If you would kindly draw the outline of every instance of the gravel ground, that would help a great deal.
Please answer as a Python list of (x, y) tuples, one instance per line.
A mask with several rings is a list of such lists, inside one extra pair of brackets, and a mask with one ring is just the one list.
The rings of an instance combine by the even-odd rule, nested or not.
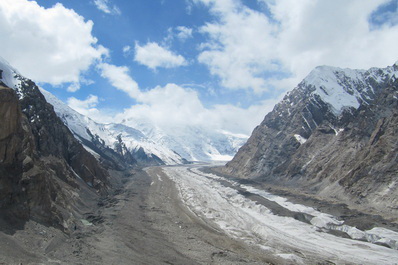
[[(151, 167), (140, 171), (123, 174), (113, 171), (113, 194), (101, 200), (98, 204), (91, 204), (91, 209), (85, 213), (74, 234), (68, 235), (54, 228), (30, 221), (17, 230), (8, 229), (6, 225), (0, 221), (0, 264), (190, 264), (289, 264), (286, 260), (270, 255), (260, 249), (229, 237), (212, 222), (198, 217), (183, 204), (174, 183), (163, 172), (161, 167)], [(345, 205), (326, 203), (317, 199), (285, 190), (267, 187), (274, 192), (287, 197), (292, 201), (312, 206), (338, 216), (343, 216), (353, 223), (369, 228), (371, 223), (394, 229), (396, 225), (377, 216), (366, 215), (353, 210), (348, 210)], [(274, 205), (248, 193), (251, 199), (267, 206), (285, 216), (289, 215)]]
[(67, 235), (56, 229), (31, 221), (25, 224), (24, 229), (13, 231), (8, 231), (4, 228), (0, 233), (0, 264), (263, 264), (282, 263), (276, 259), (267, 258), (243, 243), (230, 238), (221, 231), (197, 217), (181, 203), (174, 183), (165, 176), (160, 168), (154, 167), (127, 176), (119, 175), (114, 178), (114, 194), (102, 200), (97, 208), (85, 214), (85, 218), (72, 235)]

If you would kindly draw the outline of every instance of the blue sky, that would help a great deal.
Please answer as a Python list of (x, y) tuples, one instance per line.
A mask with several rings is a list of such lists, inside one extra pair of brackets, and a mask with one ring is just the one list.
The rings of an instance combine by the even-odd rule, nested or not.
[(129, 0), (39, 0), (35, 2), (27, 0), (1, 0), (0, 5), (0, 54), (23, 74), (32, 79), (78, 111), (98, 121), (105, 122), (121, 121), (128, 118), (146, 120), (160, 126), (200, 125), (233, 132), (249, 134), (276, 102), (289, 90), (293, 89), (315, 66), (322, 65), (356, 68), (383, 67), (393, 64), (398, 58), (398, 21), (397, 0), (300, 0)]

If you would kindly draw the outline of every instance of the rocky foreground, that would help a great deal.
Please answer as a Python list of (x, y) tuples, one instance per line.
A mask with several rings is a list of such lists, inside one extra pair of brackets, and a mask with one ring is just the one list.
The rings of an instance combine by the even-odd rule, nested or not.
[(164, 174), (160, 168), (149, 168), (147, 172), (141, 171), (122, 174), (115, 172), (111, 174), (112, 184), (115, 189), (111, 194), (101, 199), (97, 205), (91, 205), (91, 210), (87, 209), (72, 234), (66, 234), (52, 226), (46, 226), (34, 221), (27, 222), (23, 229), (15, 231), (0, 231), (0, 263), (9, 264), (161, 264), (266, 264), (273, 259), (250, 250), (250, 247), (227, 236), (223, 231), (216, 228), (197, 216), (181, 201), (174, 183)]

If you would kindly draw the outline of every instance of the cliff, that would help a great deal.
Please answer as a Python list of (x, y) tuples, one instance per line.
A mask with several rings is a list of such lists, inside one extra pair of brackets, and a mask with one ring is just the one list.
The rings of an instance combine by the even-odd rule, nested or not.
[(397, 184), (398, 172), (398, 87), (398, 64), (385, 68), (374, 68), (367, 70), (355, 70), (330, 67), (318, 67), (313, 71), (273, 109), (253, 132), (247, 143), (242, 147), (232, 161), (225, 166), (224, 172), (238, 177), (255, 179), (261, 182), (294, 188), (301, 191), (314, 194), (330, 199), (334, 199), (351, 204), (361, 205), (365, 208), (373, 208), (375, 212), (391, 214), (398, 216), (397, 206), (398, 194)]

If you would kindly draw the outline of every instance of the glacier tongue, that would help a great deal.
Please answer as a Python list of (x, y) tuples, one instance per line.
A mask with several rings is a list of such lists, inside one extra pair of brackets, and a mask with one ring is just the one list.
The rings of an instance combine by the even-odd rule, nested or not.
[[(266, 197), (289, 209), (299, 212), (310, 213), (317, 218), (310, 224), (288, 217), (276, 215), (268, 208), (244, 196), (234, 188), (222, 184), (219, 180), (232, 183), (229, 179), (220, 177), (213, 174), (203, 173), (196, 166), (162, 167), (163, 172), (175, 183), (181, 199), (192, 212), (207, 222), (214, 224), (215, 229), (220, 229), (232, 237), (244, 241), (252, 247), (258, 247), (264, 249), (268, 254), (280, 256), (285, 259), (291, 259), (293, 254), (301, 253), (301, 260), (295, 260), (293, 264), (314, 264), (303, 259), (307, 259), (314, 255), (325, 260), (329, 260), (338, 264), (395, 264), (398, 257), (395, 243), (397, 233), (383, 228), (376, 228), (364, 232), (352, 227), (342, 225), (341, 221), (337, 220), (331, 215), (320, 212), (310, 207), (288, 202), (285, 198), (245, 186), (250, 191)], [(370, 242), (366, 242), (344, 238), (323, 232), (319, 227), (329, 226), (334, 225), (339, 226), (353, 238), (361, 239), (365, 238)], [(378, 244), (388, 244), (392, 249), (377, 245)]]

